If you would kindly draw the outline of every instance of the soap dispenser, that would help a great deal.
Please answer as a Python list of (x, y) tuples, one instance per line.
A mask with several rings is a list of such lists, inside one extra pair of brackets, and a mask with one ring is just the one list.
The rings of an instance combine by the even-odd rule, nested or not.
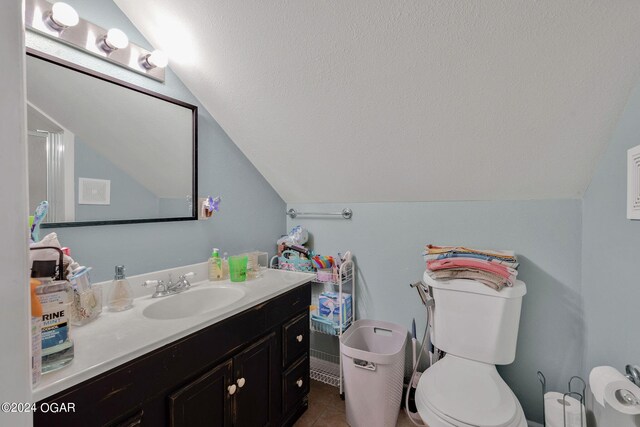
[(115, 274), (108, 300), (108, 307), (110, 311), (123, 311), (132, 308), (133, 302), (133, 291), (128, 281), (125, 277), (124, 270), (125, 272), (125, 266), (115, 266)]
[(223, 279), (222, 270), (222, 261), (219, 255), (219, 249), (214, 247), (209, 261), (208, 267), (209, 271), (208, 277), (210, 281), (217, 281)]

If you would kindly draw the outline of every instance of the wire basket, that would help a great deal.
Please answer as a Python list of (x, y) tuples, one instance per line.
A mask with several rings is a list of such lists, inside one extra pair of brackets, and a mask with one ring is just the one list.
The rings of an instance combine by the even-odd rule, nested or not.
[[(340, 325), (333, 322), (333, 321), (320, 317), (316, 315), (312, 314), (311, 317), (311, 327), (314, 331), (330, 335), (336, 336), (340, 335)], [(351, 323), (351, 319), (348, 319), (342, 326), (342, 333), (349, 327)]]
[(350, 263), (341, 268), (336, 266), (326, 269), (318, 269), (316, 272), (316, 282), (323, 283), (339, 284), (341, 282), (344, 284), (351, 282), (353, 278), (353, 265)]
[(327, 353), (312, 349), (310, 349), (310, 375), (311, 379), (322, 382), (335, 387), (339, 387), (341, 382), (340, 369), (340, 356)]

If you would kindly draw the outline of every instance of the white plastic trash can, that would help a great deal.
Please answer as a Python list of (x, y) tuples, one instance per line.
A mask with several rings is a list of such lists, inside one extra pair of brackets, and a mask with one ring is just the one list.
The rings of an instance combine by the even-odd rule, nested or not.
[(342, 336), (340, 341), (341, 357), (343, 369), (347, 422), (353, 427), (392, 427), (396, 425), (401, 401), (403, 388), (405, 353), (407, 330), (402, 326), (388, 322), (369, 320), (357, 320)]

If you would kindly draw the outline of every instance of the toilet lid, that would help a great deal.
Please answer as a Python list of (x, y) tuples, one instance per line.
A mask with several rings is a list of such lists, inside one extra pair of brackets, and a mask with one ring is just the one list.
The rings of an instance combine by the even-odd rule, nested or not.
[(479, 362), (471, 361), (448, 355), (425, 371), (421, 377), (416, 392), (416, 404), (418, 408), (425, 405), (429, 407), (450, 419), (469, 425), (485, 427), (509, 427), (518, 413), (518, 407), (515, 396), (496, 371), (495, 366)]

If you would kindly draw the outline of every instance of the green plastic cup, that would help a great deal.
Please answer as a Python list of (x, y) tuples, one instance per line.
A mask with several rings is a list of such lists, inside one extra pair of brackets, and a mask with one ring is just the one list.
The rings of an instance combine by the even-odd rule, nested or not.
[(229, 268), (230, 280), (233, 282), (241, 282), (246, 281), (248, 256), (230, 256), (229, 259)]

